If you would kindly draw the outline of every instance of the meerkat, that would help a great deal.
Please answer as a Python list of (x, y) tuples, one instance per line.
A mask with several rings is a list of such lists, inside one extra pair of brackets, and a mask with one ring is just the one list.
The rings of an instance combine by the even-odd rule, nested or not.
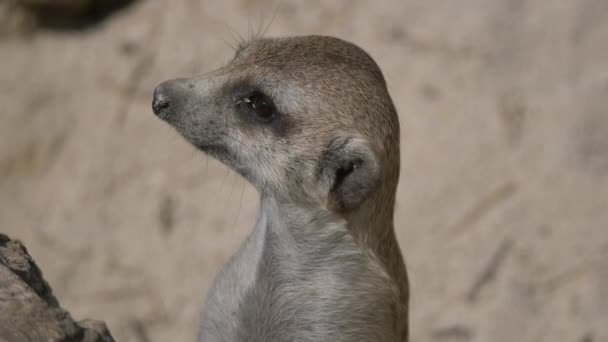
[(219, 272), (207, 295), (199, 336), (203, 342), (358, 341), (406, 341), (408, 334), (408, 280), (402, 255), (395, 235), (393, 217), (400, 165), (400, 138), (398, 117), (383, 76), (375, 61), (362, 48), (337, 38), (322, 36), (301, 36), (284, 38), (257, 38), (242, 44), (226, 66), (201, 76), (165, 81), (155, 88), (152, 105), (154, 113), (172, 126), (194, 146), (238, 172), (259, 191), (261, 200), (257, 222), (247, 239)]

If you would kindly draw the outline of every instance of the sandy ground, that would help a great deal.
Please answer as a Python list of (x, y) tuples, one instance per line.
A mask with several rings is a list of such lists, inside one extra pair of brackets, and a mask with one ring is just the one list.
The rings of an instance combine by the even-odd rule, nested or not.
[(586, 342), (608, 341), (608, 19), (608, 2), (603, 0), (535, 1), (531, 0), (391, 1), (285, 1), (241, 1), (151, 0), (139, 2), (86, 31), (43, 31), (28, 38), (6, 37), (0, 41), (0, 231), (22, 240), (37, 260), (64, 306), (78, 318), (91, 317), (106, 320), (118, 341), (193, 341), (203, 297), (215, 272), (246, 235), (256, 216), (257, 193), (238, 176), (195, 150), (150, 112), (153, 86), (166, 79), (208, 71), (229, 61), (234, 36), (256, 30), (262, 16), (266, 24), (277, 13), (267, 35), (333, 34), (361, 45), (376, 59), (383, 70), (400, 115), (403, 135), (402, 171), (397, 210), (397, 229), (412, 281), (412, 341), (563, 341)]

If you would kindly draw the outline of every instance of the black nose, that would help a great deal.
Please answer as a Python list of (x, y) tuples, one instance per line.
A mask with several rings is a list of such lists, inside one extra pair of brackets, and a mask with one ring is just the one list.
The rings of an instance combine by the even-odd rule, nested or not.
[(166, 116), (169, 109), (171, 105), (170, 99), (166, 89), (167, 88), (165, 83), (161, 84), (161, 85), (157, 86), (154, 92), (152, 104), (152, 108), (154, 113), (158, 116), (162, 117)]

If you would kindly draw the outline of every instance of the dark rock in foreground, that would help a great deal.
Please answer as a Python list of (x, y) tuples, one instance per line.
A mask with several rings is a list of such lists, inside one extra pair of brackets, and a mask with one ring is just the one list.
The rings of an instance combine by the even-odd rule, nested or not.
[(89, 320), (75, 322), (69, 313), (62, 308), (53, 294), (49, 284), (42, 278), (42, 273), (28, 253), (26, 248), (18, 241), (12, 240), (5, 235), (0, 234), (0, 341), (9, 341), (13, 342), (26, 341), (64, 341), (109, 342), (114, 341), (104, 322)]

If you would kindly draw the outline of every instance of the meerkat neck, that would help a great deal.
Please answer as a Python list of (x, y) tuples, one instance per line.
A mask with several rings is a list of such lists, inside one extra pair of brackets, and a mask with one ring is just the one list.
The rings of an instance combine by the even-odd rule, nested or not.
[(408, 297), (407, 280), (407, 274), (403, 271), (405, 267), (403, 258), (395, 232), (394, 222), (395, 191), (394, 187), (388, 187), (379, 192), (368, 201), (357, 211), (347, 215), (348, 228), (359, 246), (364, 251), (372, 254), (382, 262), (387, 271), (397, 282), (400, 286), (402, 295)]
[(272, 195), (261, 193), (259, 219), (272, 231), (280, 231), (291, 230), (300, 234), (304, 230), (316, 233), (309, 228), (320, 229), (324, 223), (343, 222), (352, 236), (362, 250), (371, 252), (381, 259), (386, 261), (394, 256), (392, 251), (399, 250), (394, 231), (393, 217), (394, 207), (394, 194), (384, 192), (376, 196), (354, 212), (343, 216), (324, 209), (284, 202)]
[(329, 220), (334, 221), (340, 219), (329, 211), (318, 208), (303, 206), (282, 201), (271, 195), (266, 194), (262, 194), (260, 201), (260, 211), (259, 216), (266, 226), (266, 231), (273, 231), (277, 233), (286, 232), (292, 232), (298, 235), (305, 232), (309, 232), (314, 234), (314, 229), (322, 228), (323, 223)]
[(368, 249), (382, 259), (389, 256), (385, 255), (386, 247), (396, 243), (396, 239), (394, 231), (394, 194), (380, 193), (368, 201), (357, 210), (346, 215), (349, 229), (361, 248)]

